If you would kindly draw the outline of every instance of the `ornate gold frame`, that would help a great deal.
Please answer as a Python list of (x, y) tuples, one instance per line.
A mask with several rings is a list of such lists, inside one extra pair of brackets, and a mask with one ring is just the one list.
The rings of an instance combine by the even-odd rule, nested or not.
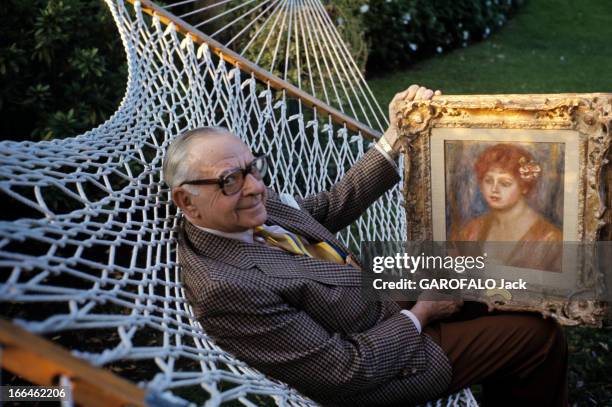
[[(579, 138), (578, 233), (580, 241), (612, 240), (612, 141), (612, 94), (595, 93), (587, 94), (501, 95), (464, 95), (442, 96), (426, 101), (403, 102), (398, 108), (397, 124), (403, 141), (404, 157), (404, 203), (407, 221), (407, 239), (411, 241), (432, 240), (431, 155), (430, 137), (433, 128), (536, 129), (546, 129), (573, 130), (578, 132)], [(601, 325), (607, 310), (605, 304), (588, 301), (544, 301), (530, 304), (518, 303), (500, 297), (494, 304), (497, 309), (537, 311), (546, 315), (553, 315), (561, 322), (568, 325)]]

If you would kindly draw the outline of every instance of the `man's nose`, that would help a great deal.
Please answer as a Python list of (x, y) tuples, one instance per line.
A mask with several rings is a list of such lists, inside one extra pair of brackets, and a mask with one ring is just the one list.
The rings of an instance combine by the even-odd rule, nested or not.
[(265, 190), (265, 185), (262, 180), (257, 179), (256, 177), (249, 173), (246, 176), (242, 190), (243, 196), (252, 195), (262, 194)]
[(494, 181), (492, 187), (492, 191), (494, 192), (498, 192), (498, 188), (499, 186), (497, 181)]

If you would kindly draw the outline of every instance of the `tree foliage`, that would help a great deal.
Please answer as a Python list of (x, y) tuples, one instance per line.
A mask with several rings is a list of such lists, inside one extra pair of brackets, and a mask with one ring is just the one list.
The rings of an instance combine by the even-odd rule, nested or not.
[(24, 140), (37, 140), (74, 136), (103, 122), (115, 111), (125, 91), (127, 76), (125, 57), (119, 36), (106, 5), (100, 0), (3, 0), (0, 4), (0, 15), (4, 16), (3, 23), (0, 27), (0, 135), (3, 139)]

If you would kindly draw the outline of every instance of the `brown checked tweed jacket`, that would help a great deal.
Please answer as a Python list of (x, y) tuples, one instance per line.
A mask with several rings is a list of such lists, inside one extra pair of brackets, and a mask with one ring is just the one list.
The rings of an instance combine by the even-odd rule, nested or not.
[[(328, 405), (370, 406), (379, 405), (406, 405), (423, 402), (441, 395), (446, 391), (451, 379), (451, 366), (442, 349), (427, 335), (420, 335), (410, 319), (400, 313), (399, 305), (389, 301), (372, 302), (365, 299), (360, 291), (360, 271), (353, 267), (295, 255), (257, 243), (251, 244), (206, 233), (184, 220), (180, 229), (178, 254), (187, 297), (204, 329), (218, 345), (264, 373), (287, 383), (318, 402)], [(301, 210), (283, 204), (275, 193), (270, 192), (266, 204), (269, 224), (276, 224), (314, 241), (328, 240), (349, 251), (333, 234), (354, 221), (381, 195), (399, 180), (396, 170), (376, 149), (371, 149), (331, 190), (298, 200)]]

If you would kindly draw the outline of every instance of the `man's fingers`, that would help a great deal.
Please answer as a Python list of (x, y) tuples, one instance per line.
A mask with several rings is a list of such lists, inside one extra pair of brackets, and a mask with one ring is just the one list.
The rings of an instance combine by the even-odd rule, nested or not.
[(435, 96), (439, 96), (443, 94), (442, 93), (440, 90), (436, 90), (434, 93)]
[(428, 89), (426, 88), (421, 86), (417, 91), (414, 99), (416, 100), (418, 99), (422, 99), (424, 92)]
[(413, 84), (405, 90), (396, 94), (392, 100), (391, 103), (399, 101), (406, 99), (410, 99), (414, 97), (414, 95), (420, 86)]
[(401, 92), (400, 92), (396, 94), (393, 98), (391, 102), (391, 104), (398, 102), (403, 99), (405, 95), (408, 91), (406, 90)]
[(419, 87), (419, 88), (414, 96), (415, 99), (421, 99), (423, 96), (423, 92), (424, 92), (428, 89), (423, 86)]
[(435, 95), (441, 95), (441, 93), (438, 89), (435, 93), (431, 90), (419, 85), (413, 84), (405, 90), (396, 94), (390, 103), (390, 105), (397, 103), (404, 100), (409, 101), (421, 99), (431, 99)]
[(406, 91), (396, 94), (396, 95), (393, 99), (393, 100), (391, 104), (397, 104), (404, 100), (405, 100), (405, 96), (407, 91)]
[(413, 84), (407, 90), (406, 99), (411, 100), (413, 100), (419, 88), (419, 85)]

